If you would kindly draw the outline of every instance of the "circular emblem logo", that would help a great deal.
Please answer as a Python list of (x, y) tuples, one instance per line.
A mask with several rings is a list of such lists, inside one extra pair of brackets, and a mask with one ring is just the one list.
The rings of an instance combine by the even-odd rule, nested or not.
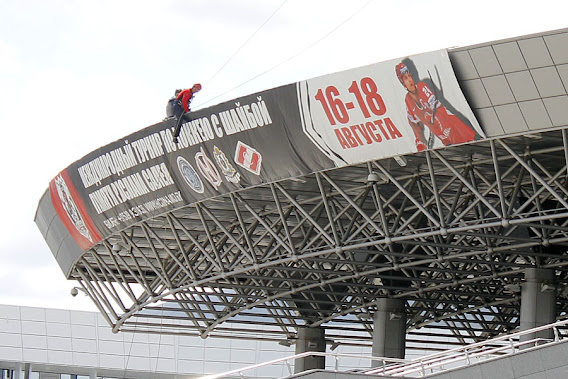
[(204, 186), (202, 181), (199, 176), (195, 170), (187, 160), (180, 156), (178, 156), (177, 161), (178, 167), (180, 172), (184, 179), (191, 189), (198, 193), (204, 193)]

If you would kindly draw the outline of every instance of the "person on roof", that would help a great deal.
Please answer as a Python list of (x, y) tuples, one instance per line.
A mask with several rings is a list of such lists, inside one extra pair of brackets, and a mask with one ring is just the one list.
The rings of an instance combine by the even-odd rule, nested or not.
[(171, 97), (168, 101), (166, 108), (166, 120), (174, 118), (177, 119), (183, 114), (183, 108), (181, 104), (181, 101), (177, 99), (178, 94), (181, 92), (181, 89), (176, 89), (174, 96)]
[(175, 97), (176, 101), (173, 108), (173, 113), (177, 120), (176, 128), (174, 129), (173, 142), (176, 143), (178, 142), (178, 138), (181, 130), (182, 120), (186, 119), (186, 113), (190, 113), (190, 104), (194, 96), (194, 94), (200, 91), (202, 87), (200, 83), (195, 83), (192, 88), (181, 90), (176, 90), (176, 94)]
[(193, 88), (181, 90), (177, 95), (177, 99), (181, 101), (181, 106), (182, 104), (183, 109), (186, 113), (190, 111), (190, 104), (193, 98), (194, 94), (200, 91), (202, 87), (201, 84), (197, 83), (192, 87)]
[[(422, 151), (433, 147), (433, 136), (437, 137), (445, 146), (473, 141), (482, 138), (474, 129), (448, 110), (444, 104), (437, 98), (435, 93), (427, 84), (422, 81), (416, 83), (411, 73), (406, 64), (401, 62), (395, 66), (396, 74), (400, 82), (405, 88), (407, 92), (405, 99), (408, 121), (415, 135), (417, 150)], [(429, 128), (430, 134), (429, 142), (425, 137), (425, 128)]]

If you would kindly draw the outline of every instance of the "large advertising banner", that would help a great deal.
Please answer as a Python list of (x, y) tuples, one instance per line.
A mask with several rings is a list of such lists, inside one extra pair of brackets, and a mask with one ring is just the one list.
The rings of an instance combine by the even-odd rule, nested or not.
[(456, 79), (446, 50), (442, 50), (401, 59), (378, 63), (300, 82), (298, 88), (298, 95), (301, 106), (302, 128), (316, 146), (338, 166), (362, 162), (440, 147), (468, 142), (485, 137), (463, 95)]
[[(141, 130), (90, 153), (63, 171), (53, 182), (51, 190), (53, 202), (60, 216), (74, 220), (65, 224), (82, 249), (86, 249), (98, 241), (131, 225), (185, 205), (241, 189), (334, 167), (333, 162), (320, 152), (301, 131), (298, 109), (296, 84), (291, 84), (186, 114), (177, 145), (172, 141), (176, 120), (171, 119)], [(64, 188), (72, 189), (74, 202), (69, 202), (66, 193), (54, 197), (55, 189)], [(81, 204), (74, 207), (66, 204)]]
[(81, 249), (86, 250), (104, 238), (139, 222), (202, 200), (242, 189), (337, 167), (471, 141), (484, 136), (458, 85), (446, 51), (438, 51), (394, 61), (384, 62), (274, 88), (186, 114), (178, 143), (173, 143), (173, 131), (177, 120), (170, 119), (143, 129), (90, 153), (61, 172), (49, 185), (53, 205), (64, 224)]

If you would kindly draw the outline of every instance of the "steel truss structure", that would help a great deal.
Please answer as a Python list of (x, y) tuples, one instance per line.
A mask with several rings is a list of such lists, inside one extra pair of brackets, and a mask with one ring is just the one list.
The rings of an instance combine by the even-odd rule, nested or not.
[(556, 129), (537, 133), (489, 139), (469, 144), (355, 165), (247, 189), (194, 204), (131, 227), (93, 247), (77, 261), (70, 277), (79, 281), (115, 330), (224, 336), (228, 332), (246, 338), (294, 341), (299, 327), (326, 327), (326, 338), (340, 343), (370, 345), (373, 314), (378, 297), (406, 299), (407, 331), (412, 334), (426, 331), (428, 336), (452, 337), (456, 345), (479, 341), (519, 328), (520, 288), (525, 269), (534, 267), (555, 269), (558, 288), (557, 313), (561, 317), (568, 309), (562, 290), (568, 282), (568, 163), (568, 130)]

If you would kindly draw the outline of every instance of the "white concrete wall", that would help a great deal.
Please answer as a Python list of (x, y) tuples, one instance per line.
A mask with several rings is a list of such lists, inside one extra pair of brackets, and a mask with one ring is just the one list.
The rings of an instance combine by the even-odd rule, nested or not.
[[(137, 377), (142, 377), (144, 373), (199, 375), (207, 373), (218, 373), (277, 358), (294, 355), (294, 347), (284, 347), (275, 342), (209, 338), (204, 340), (199, 337), (126, 333), (113, 334), (110, 327), (99, 313), (0, 305), (0, 368), (13, 368), (18, 363), (30, 363), (34, 371), (54, 371), (64, 373), (77, 373), (87, 375), (92, 368), (96, 369), (99, 376), (109, 376), (114, 375), (129, 376), (128, 372), (138, 372)], [(249, 375), (273, 377), (287, 374), (287, 369), (281, 365), (263, 369)]]

